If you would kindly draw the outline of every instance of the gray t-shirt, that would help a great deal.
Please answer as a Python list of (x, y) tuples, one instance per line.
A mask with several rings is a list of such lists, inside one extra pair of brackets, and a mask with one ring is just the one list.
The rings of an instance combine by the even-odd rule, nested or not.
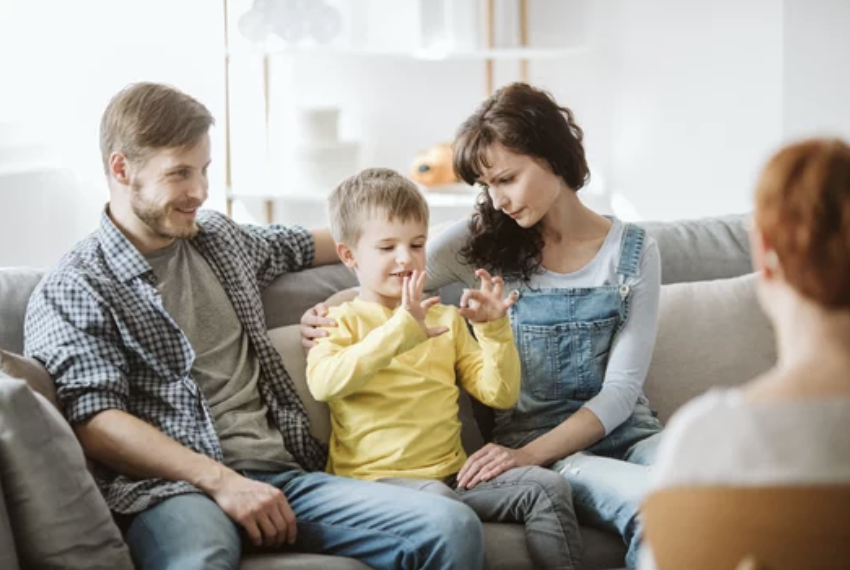
[(157, 278), (157, 286), (165, 310), (185, 334), (196, 354), (191, 374), (203, 393), (211, 410), (220, 442), (225, 464), (234, 469), (276, 470), (294, 467), (295, 462), (285, 447), (282, 435), (269, 421), (268, 409), (261, 397), (257, 385), (260, 374), (259, 361), (222, 285), (204, 257), (187, 240), (176, 240), (174, 244), (146, 256)]

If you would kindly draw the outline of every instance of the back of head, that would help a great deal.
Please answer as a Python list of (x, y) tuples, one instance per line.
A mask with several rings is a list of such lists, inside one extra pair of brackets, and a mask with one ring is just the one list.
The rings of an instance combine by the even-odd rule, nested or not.
[(850, 309), (850, 146), (839, 139), (811, 139), (787, 146), (781, 150), (767, 163), (758, 182), (756, 196), (755, 222), (766, 243), (775, 251), (786, 282), (805, 297), (830, 309)]
[(337, 186), (329, 197), (328, 206), (331, 233), (336, 242), (355, 246), (361, 235), (363, 222), (381, 215), (388, 220), (413, 221), (429, 223), (429, 212), (427, 203), (414, 183), (393, 170), (384, 168), (371, 168), (349, 177)]
[(136, 83), (128, 86), (112, 98), (101, 119), (100, 132), (100, 145), (105, 173), (109, 173), (109, 158), (112, 152), (122, 152), (130, 162), (143, 164), (150, 155), (158, 149), (191, 147), (204, 136), (215, 122), (208, 109), (194, 98), (170, 86), (154, 83)]

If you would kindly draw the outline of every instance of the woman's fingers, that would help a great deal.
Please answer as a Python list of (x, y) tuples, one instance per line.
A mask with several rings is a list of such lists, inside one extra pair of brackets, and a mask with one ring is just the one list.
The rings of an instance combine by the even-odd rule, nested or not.
[(427, 312), (428, 309), (434, 305), (439, 303), (440, 300), (439, 297), (431, 297), (421, 302), (420, 306)]
[(500, 462), (494, 461), (484, 467), (470, 483), (470, 487), (475, 487), (479, 482), (489, 481), (505, 472), (506, 471), (512, 468), (511, 461), (502, 461)]
[(486, 292), (490, 292), (492, 289), (492, 278), (490, 274), (486, 270), (482, 269), (478, 269), (475, 274), (481, 279), (481, 283), (480, 290)]
[(486, 445), (468, 457), (465, 463), (459, 471), (456, 477), (459, 483), (465, 480), (467, 472), (471, 469), (473, 463), (474, 463), (486, 454), (491, 444), (486, 444)]
[(504, 305), (507, 310), (514, 305), (518, 301), (519, 297), (519, 293), (516, 289), (510, 293), (510, 294), (504, 301)]
[(466, 463), (459, 472), (457, 478), (458, 487), (471, 488), (471, 482), (479, 472), (483, 468), (491, 462), (493, 453), (498, 451), (499, 447), (491, 443), (486, 445), (468, 458)]
[(502, 278), (497, 276), (492, 279), (493, 288), (492, 291), (494, 295), (499, 299), (501, 299), (504, 291), (504, 282)]

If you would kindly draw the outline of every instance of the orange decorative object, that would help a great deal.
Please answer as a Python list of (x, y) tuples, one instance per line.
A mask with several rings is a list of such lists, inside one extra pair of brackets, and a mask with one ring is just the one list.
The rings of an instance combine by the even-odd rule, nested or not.
[(452, 160), (452, 145), (448, 143), (443, 143), (431, 147), (420, 153), (413, 161), (409, 175), (412, 180), (426, 187), (433, 187), (456, 183), (458, 179), (453, 171)]

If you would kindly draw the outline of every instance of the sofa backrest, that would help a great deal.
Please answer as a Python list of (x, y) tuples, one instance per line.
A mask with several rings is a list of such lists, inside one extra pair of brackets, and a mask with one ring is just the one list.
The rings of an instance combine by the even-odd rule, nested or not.
[[(727, 216), (675, 222), (649, 222), (641, 224), (658, 243), (662, 262), (662, 278), (664, 283), (673, 283), (712, 280), (742, 275), (751, 271), (749, 248), (746, 225), (747, 215)], [(338, 291), (356, 285), (354, 275), (341, 263), (282, 276), (270, 285), (263, 295), (267, 324), (270, 329), (297, 323), (306, 310)], [(23, 351), (23, 322), (28, 298), (45, 271), (28, 268), (0, 268), (0, 348), (14, 352)], [(449, 295), (443, 298), (451, 301), (453, 296)]]
[[(752, 271), (747, 225), (748, 216), (743, 214), (675, 222), (649, 222), (641, 224), (658, 243), (662, 265), (662, 280), (664, 284), (712, 280), (740, 276)], [(298, 323), (304, 312), (316, 304), (323, 301), (336, 291), (356, 285), (354, 275), (342, 263), (283, 276), (267, 289), (263, 296), (266, 313), (267, 325), (270, 329)], [(461, 289), (448, 287), (449, 293), (440, 292), (443, 302), (457, 304)]]
[(25, 313), (28, 300), (32, 292), (44, 274), (43, 270), (28, 268), (0, 268), (0, 348), (12, 352), (21, 353), (23, 349), (23, 326)]

